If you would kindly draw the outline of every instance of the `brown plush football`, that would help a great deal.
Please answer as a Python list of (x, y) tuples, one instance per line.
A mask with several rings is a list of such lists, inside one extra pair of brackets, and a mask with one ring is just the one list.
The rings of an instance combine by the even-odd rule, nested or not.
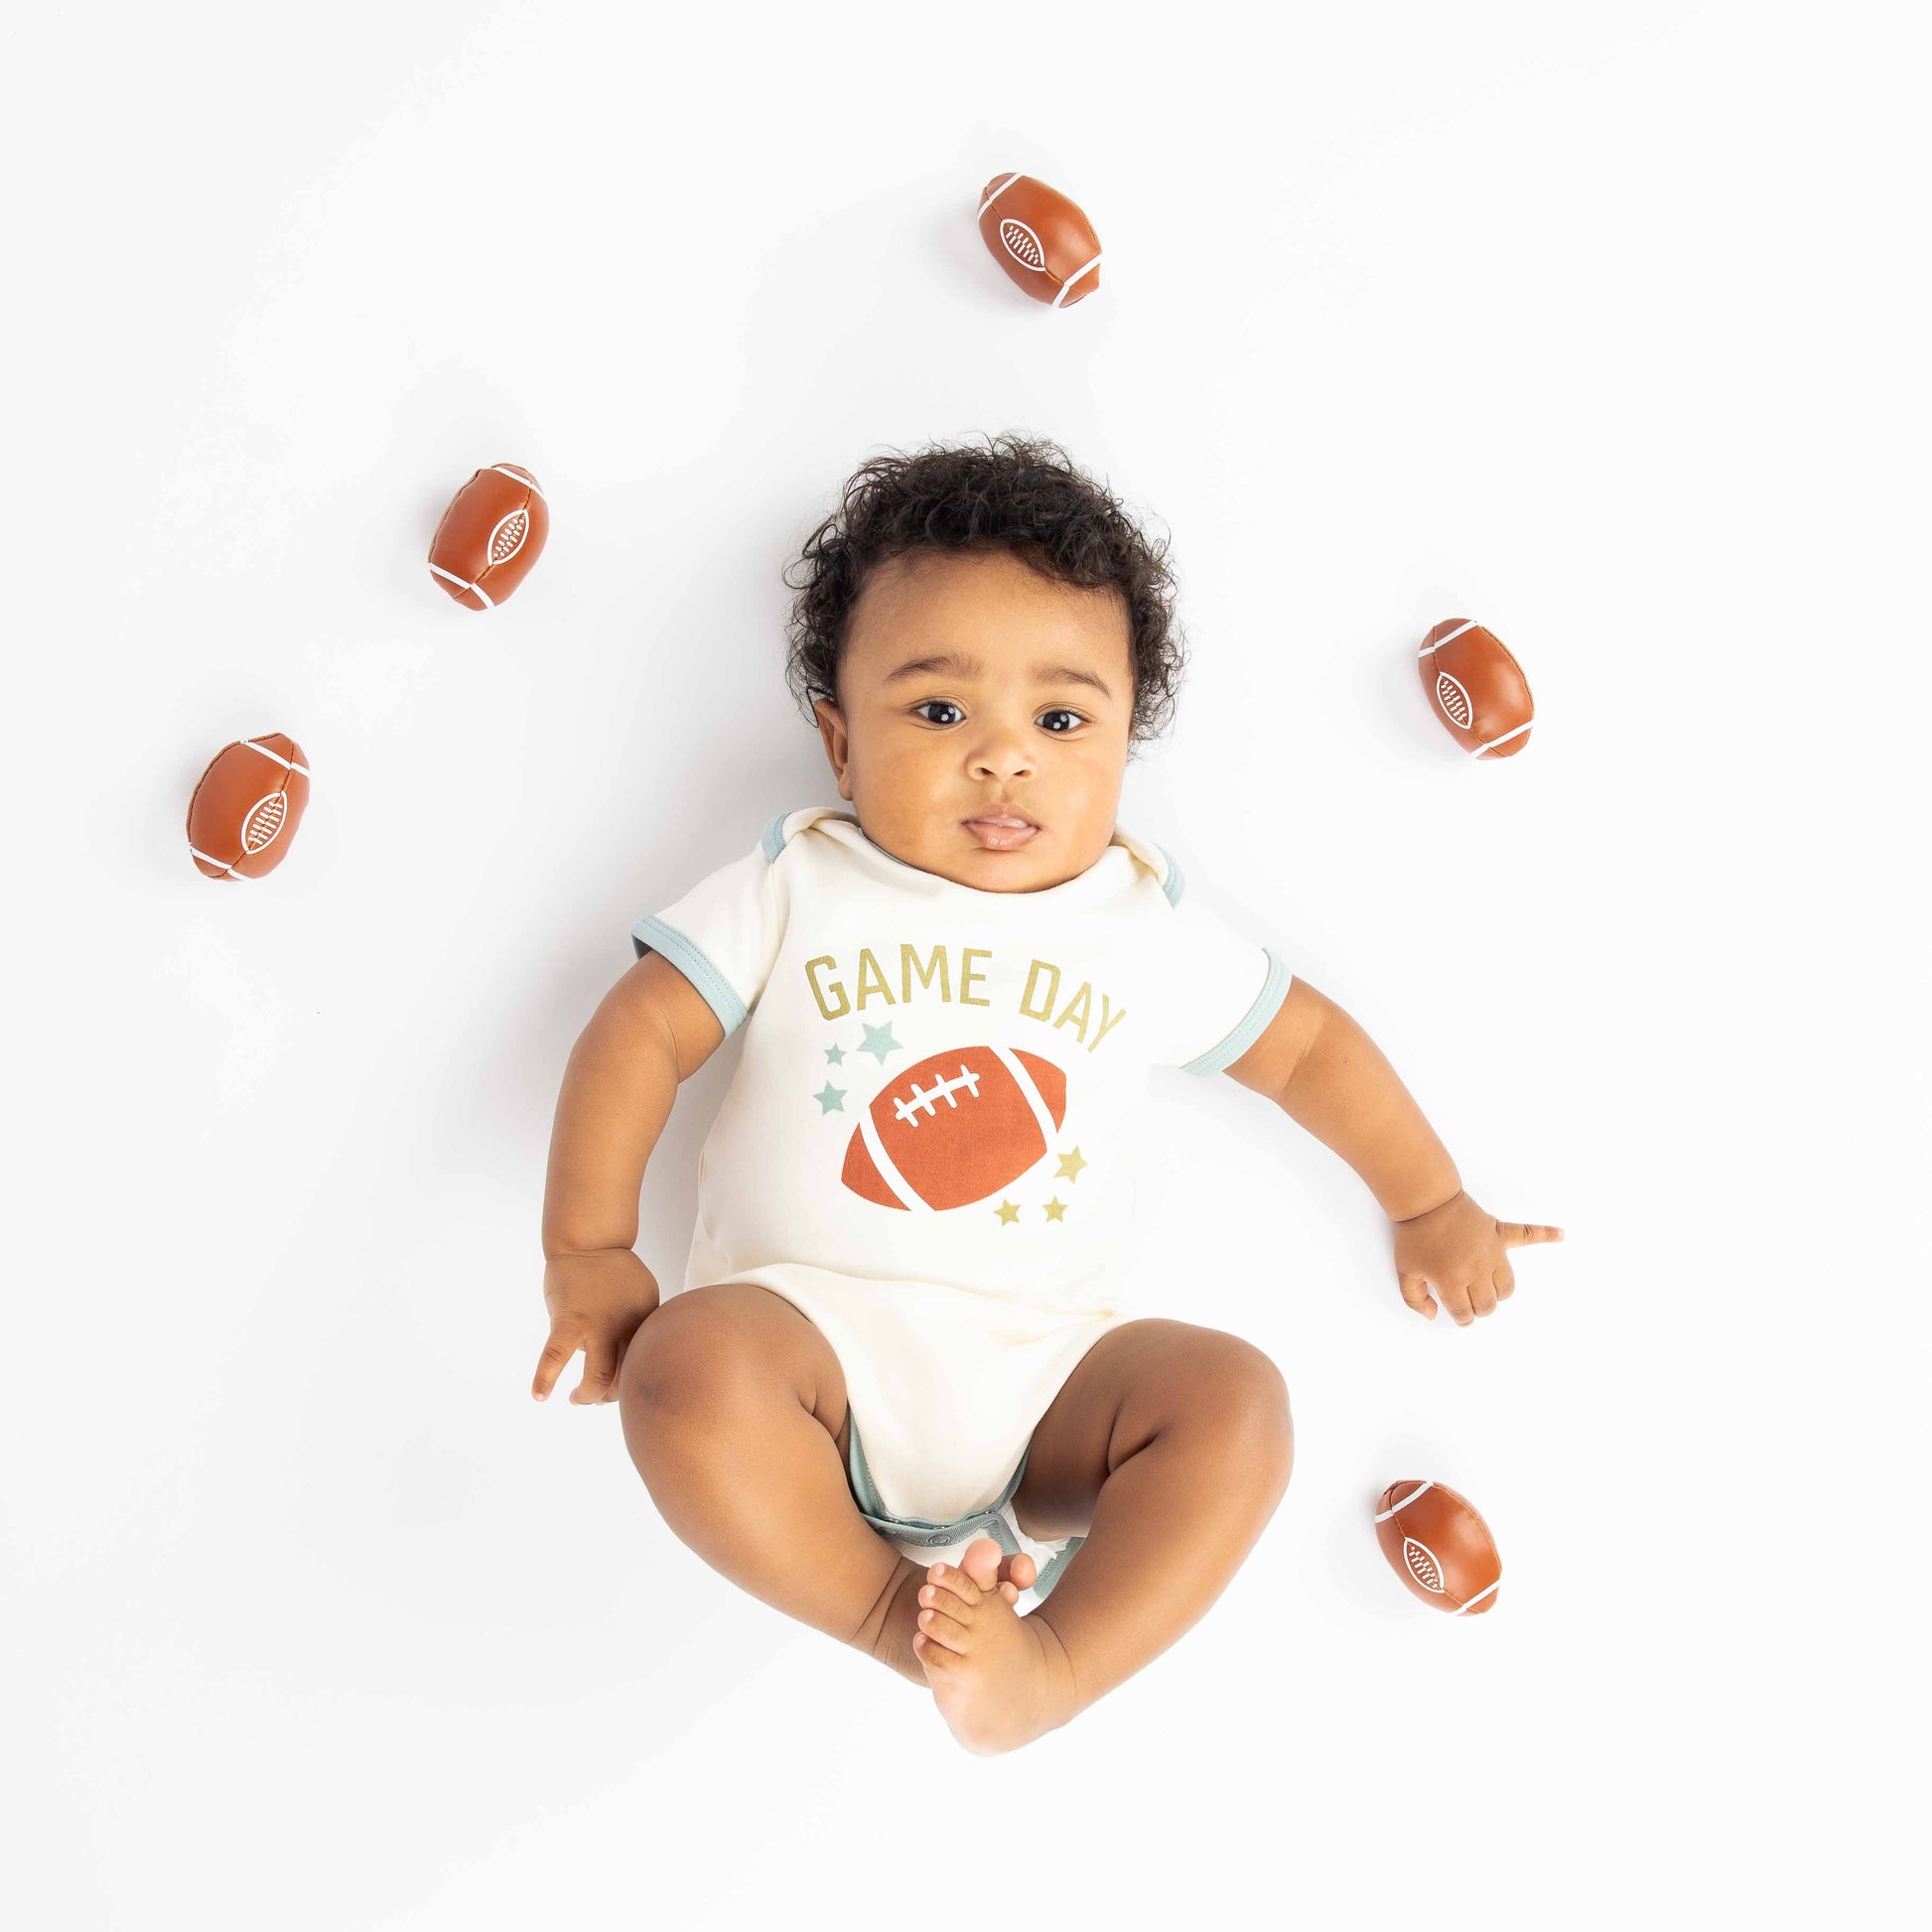
[(548, 534), (548, 505), (533, 476), (518, 465), (500, 464), (476, 472), (451, 501), (434, 535), (428, 561), (436, 581), (458, 603), (475, 612), (491, 609), (513, 593), (539, 558)]
[(225, 746), (207, 766), (191, 797), (186, 831), (192, 856), (204, 876), (221, 879), (259, 879), (279, 865), (287, 852), (308, 801), (311, 777), (301, 748), (285, 734), (269, 734)]
[(1502, 1566), (1493, 1538), (1479, 1513), (1457, 1492), (1432, 1480), (1405, 1479), (1389, 1485), (1378, 1499), (1374, 1520), (1378, 1542), (1391, 1567), (1418, 1598), (1432, 1606), (1456, 1615), (1485, 1613), (1496, 1603)]
[(1037, 301), (1057, 310), (1083, 300), (1099, 286), (1100, 244), (1084, 212), (1067, 198), (1030, 176), (1015, 173), (994, 178), (982, 193), (977, 221), (986, 246), (1016, 285)]
[(1463, 749), (1478, 759), (1507, 758), (1521, 751), (1529, 741), (1534, 709), (1528, 684), (1514, 657), (1488, 629), (1470, 620), (1448, 620), (1430, 629), (1419, 651), (1419, 672), (1437, 716)]

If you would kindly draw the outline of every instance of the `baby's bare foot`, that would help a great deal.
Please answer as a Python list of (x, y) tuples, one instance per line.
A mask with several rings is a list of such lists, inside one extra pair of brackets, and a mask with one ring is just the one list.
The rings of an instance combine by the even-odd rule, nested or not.
[[(921, 1603), (917, 1594), (927, 1581), (926, 1571), (902, 1557), (895, 1573), (895, 1588), (884, 1624), (872, 1640), (872, 1655), (914, 1685), (930, 1690), (929, 1678), (918, 1659), (914, 1645), (920, 1630)], [(1005, 1559), (998, 1568), (998, 1588), (1009, 1603), (1017, 1603), (1018, 1594), (1036, 1581), (1037, 1567), (1031, 1557), (1023, 1554)]]
[(998, 1543), (984, 1537), (968, 1547), (958, 1566), (934, 1564), (917, 1595), (921, 1606), (913, 1647), (943, 1718), (964, 1747), (978, 1755), (992, 1755), (1015, 1749), (1068, 1721), (1073, 1713), (1072, 1687), (1062, 1652), (1045, 1631), (1019, 1615), (1002, 1578), (1029, 1587), (1035, 1577), (1019, 1577), (1018, 1566), (1034, 1567), (1024, 1555), (1003, 1566)]

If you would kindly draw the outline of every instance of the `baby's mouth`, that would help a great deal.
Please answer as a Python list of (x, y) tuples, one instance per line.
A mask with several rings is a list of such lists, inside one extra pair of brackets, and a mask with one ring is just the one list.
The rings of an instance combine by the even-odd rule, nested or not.
[(1015, 814), (996, 814), (991, 816), (963, 821), (964, 828), (978, 840), (984, 850), (1012, 850), (1029, 842), (1040, 829), (1037, 825)]

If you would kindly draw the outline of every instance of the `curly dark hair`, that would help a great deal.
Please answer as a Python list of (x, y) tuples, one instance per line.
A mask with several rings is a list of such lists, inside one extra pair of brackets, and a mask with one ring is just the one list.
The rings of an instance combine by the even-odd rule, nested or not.
[(1010, 551), (1045, 578), (1083, 588), (1112, 588), (1120, 594), (1129, 616), (1135, 693), (1129, 743), (1156, 736), (1171, 720), (1185, 655), (1184, 639), (1172, 612), (1174, 589), (1166, 540), (1150, 541), (1107, 487), (1077, 470), (1062, 450), (1048, 441), (1004, 434), (985, 443), (882, 455), (865, 462), (846, 483), (839, 505), (809, 536), (782, 579), (796, 593), (788, 622), (787, 683), (809, 719), (815, 698), (837, 699), (837, 678), (853, 611), (873, 569), (913, 551)]

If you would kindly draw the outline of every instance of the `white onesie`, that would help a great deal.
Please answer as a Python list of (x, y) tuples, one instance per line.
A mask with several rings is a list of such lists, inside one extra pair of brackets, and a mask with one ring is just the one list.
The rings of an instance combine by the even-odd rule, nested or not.
[(869, 839), (852, 813), (810, 807), (773, 818), (756, 847), (632, 929), (637, 952), (658, 951), (690, 979), (730, 1034), (745, 1026), (744, 1053), (701, 1154), (695, 1234), (683, 1287), (747, 1281), (780, 1294), (818, 1325), (839, 1359), (874, 1485), (892, 1517), (950, 1524), (1000, 1498), (1046, 1407), (1098, 1336), (1127, 1318), (1118, 1295), (1132, 1236), (1128, 1120), (1155, 1064), (1213, 1074), (1237, 1059), (1267, 1027), (1291, 983), (1281, 958), (1182, 897), (1180, 873), (1164, 849), (1121, 831), (1088, 871), (1046, 890), (994, 894), (909, 866)]

